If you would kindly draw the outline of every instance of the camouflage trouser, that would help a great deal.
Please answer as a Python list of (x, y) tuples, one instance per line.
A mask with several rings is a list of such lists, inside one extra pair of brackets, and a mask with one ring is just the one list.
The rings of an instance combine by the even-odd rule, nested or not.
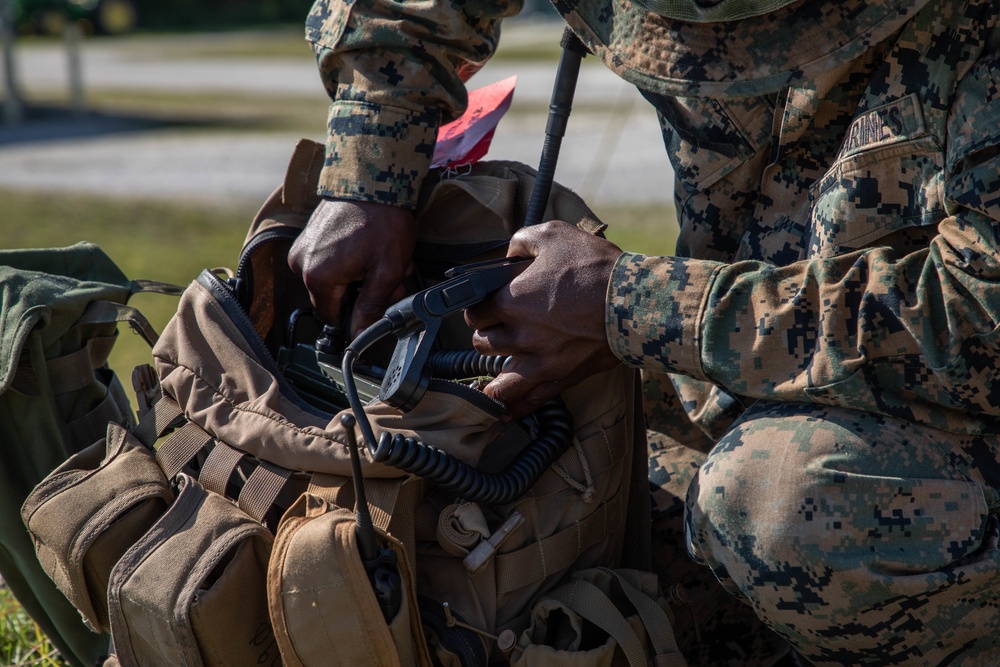
[(708, 569), (692, 561), (686, 552), (683, 527), (684, 499), (690, 484), (713, 442), (685, 418), (683, 409), (666, 375), (644, 374), (643, 392), (645, 401), (649, 452), (649, 476), (652, 499), (652, 551), (654, 568), (675, 612), (674, 629), (678, 644), (690, 667), (765, 667), (776, 664), (788, 650), (786, 642), (766, 628), (749, 607), (726, 592)]
[(708, 564), (727, 590), (750, 604), (761, 618), (816, 665), (988, 665), (1000, 660), (1000, 555), (996, 515), (1000, 510), (1000, 436), (961, 436), (877, 415), (811, 404), (759, 403), (748, 410), (708, 455), (689, 491), (687, 529), (691, 552)]

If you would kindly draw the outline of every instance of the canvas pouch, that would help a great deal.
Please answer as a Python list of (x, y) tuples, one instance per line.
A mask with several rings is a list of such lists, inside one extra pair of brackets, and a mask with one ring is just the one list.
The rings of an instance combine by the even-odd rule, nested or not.
[(164, 515), (124, 555), (111, 572), (108, 596), (111, 629), (119, 662), (124, 665), (158, 666), (231, 665), (281, 665), (268, 617), (265, 578), (273, 537), (266, 529), (219, 494), (210, 493), (186, 473), (176, 475), (177, 498)]
[(113, 422), (108, 425), (107, 436), (69, 459), (34, 489), (25, 502), (21, 513), (32, 536), (39, 562), (59, 588), (80, 612), (87, 625), (96, 631), (110, 632), (106, 595), (111, 570), (121, 557), (167, 509), (174, 497), (168, 482), (150, 450), (138, 441), (123, 427)]
[(268, 573), (268, 597), (276, 639), (285, 663), (290, 667), (325, 664), (366, 665), (373, 667), (430, 667), (414, 596), (415, 585), (402, 543), (382, 532), (381, 537), (395, 552), (403, 584), (400, 609), (388, 624), (377, 603), (366, 571), (358, 554), (354, 513), (315, 495), (303, 494), (283, 518), (277, 535)]

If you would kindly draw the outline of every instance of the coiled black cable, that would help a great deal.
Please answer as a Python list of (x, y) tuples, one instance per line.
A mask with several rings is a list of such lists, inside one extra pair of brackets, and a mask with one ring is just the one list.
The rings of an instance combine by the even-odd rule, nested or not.
[(560, 399), (553, 399), (532, 413), (540, 433), (499, 473), (483, 472), (444, 451), (398, 433), (383, 432), (373, 455), (375, 461), (387, 464), (433, 482), (441, 488), (467, 500), (488, 504), (502, 504), (511, 502), (524, 494), (538, 479), (569, 447), (573, 438), (573, 423), (571, 414)]
[(539, 434), (520, 451), (511, 463), (498, 473), (482, 472), (448, 453), (415, 439), (383, 431), (377, 442), (369, 420), (360, 401), (353, 375), (353, 365), (355, 358), (377, 340), (392, 331), (391, 325), (384, 317), (361, 333), (345, 351), (342, 362), (345, 391), (372, 458), (428, 480), (466, 500), (489, 504), (500, 504), (512, 502), (525, 493), (538, 479), (572, 444), (574, 431), (572, 415), (560, 399), (552, 399), (533, 413)]
[(495, 377), (500, 374), (509, 357), (503, 356), (487, 356), (481, 355), (471, 348), (466, 350), (446, 350), (433, 352), (430, 356), (428, 363), (433, 377), (453, 379), (487, 376)]

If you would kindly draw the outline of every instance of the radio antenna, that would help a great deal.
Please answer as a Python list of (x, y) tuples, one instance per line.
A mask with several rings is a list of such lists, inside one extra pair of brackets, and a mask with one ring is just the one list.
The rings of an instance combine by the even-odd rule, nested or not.
[(561, 39), (562, 53), (558, 67), (552, 93), (545, 133), (545, 137), (534, 187), (532, 191), (524, 223), (526, 227), (541, 223), (554, 180), (555, 171), (562, 140), (565, 135), (574, 96), (582, 59), (588, 52), (586, 48), (577, 36), (567, 26)]

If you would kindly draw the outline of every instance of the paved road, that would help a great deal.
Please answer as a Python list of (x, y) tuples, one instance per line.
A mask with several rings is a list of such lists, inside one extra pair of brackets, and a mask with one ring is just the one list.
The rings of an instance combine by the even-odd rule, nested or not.
[[(15, 126), (0, 126), (0, 185), (60, 192), (84, 191), (120, 196), (145, 196), (196, 201), (261, 201), (281, 179), (288, 156), (299, 134), (276, 132), (242, 133), (155, 127), (129, 120), (52, 114)], [(655, 115), (637, 93), (593, 60), (587, 59), (580, 78), (573, 112), (556, 179), (579, 191), (590, 203), (669, 203), (672, 199), (672, 173), (663, 150)], [(305, 99), (323, 96), (311, 55), (305, 50), (302, 57), (264, 58), (184, 57), (184, 51), (227, 36), (158, 37), (152, 45), (129, 39), (84, 42), (84, 78), (89, 91), (160, 91), (228, 93)], [(543, 109), (548, 103), (555, 65), (508, 61), (490, 63), (471, 83), (484, 85), (517, 73), (519, 79), (512, 110), (499, 126), (489, 157), (537, 164), (545, 122)], [(28, 94), (67, 88), (65, 55), (57, 43), (20, 48), (15, 63)], [(511, 24), (504, 34), (504, 42), (558, 38), (558, 25)], [(315, 139), (322, 139), (323, 119), (318, 117)]]

